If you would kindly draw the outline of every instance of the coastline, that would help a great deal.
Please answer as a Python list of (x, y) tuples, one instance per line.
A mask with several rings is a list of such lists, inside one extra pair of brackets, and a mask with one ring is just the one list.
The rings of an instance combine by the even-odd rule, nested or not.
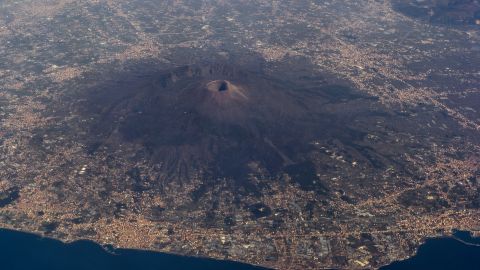
[(180, 260), (197, 260), (204, 263), (214, 263), (235, 264), (239, 266), (248, 267), (248, 269), (263, 269), (267, 270), (271, 269), (264, 266), (251, 264), (238, 261), (221, 259), (191, 255), (188, 255), (170, 252), (166, 252), (149, 249), (135, 248), (127, 248), (115, 246), (114, 244), (105, 244), (97, 242), (91, 239), (85, 238), (68, 240), (60, 239), (55, 237), (43, 235), (42, 233), (38, 231), (34, 232), (25, 230), (4, 227), (0, 227), (0, 234), (4, 232), (12, 234), (22, 235), (30, 237), (33, 239), (46, 240), (58, 243), (65, 246), (67, 248), (71, 248), (77, 244), (85, 244), (97, 246), (104, 252), (109, 255), (116, 256), (127, 256), (127, 253), (135, 252), (136, 253), (146, 253), (143, 255), (160, 256), (166, 256)]
[[(426, 238), (416, 250), (415, 254), (411, 256), (401, 260), (394, 261), (389, 264), (378, 268), (381, 270), (418, 269), (422, 269), (423, 264), (426, 262), (425, 258), (431, 256), (430, 262), (435, 269), (466, 269), (464, 268), (450, 268), (447, 266), (443, 265), (439, 268), (434, 266), (435, 263), (439, 264), (443, 263), (438, 258), (446, 259), (441, 254), (437, 254), (442, 249), (441, 245), (446, 245), (453, 243), (457, 243), (467, 248), (472, 248), (476, 249), (480, 247), (480, 244), (470, 242), (462, 237), (469, 237), (469, 239), (480, 241), (480, 238), (474, 236), (476, 231), (470, 231), (453, 229), (450, 234), (436, 237)], [(449, 247), (451, 252), (456, 252), (458, 248)], [(457, 236), (460, 234), (466, 234), (468, 235)], [(475, 257), (480, 259), (480, 255)], [(466, 263), (460, 259), (457, 260)], [(440, 245), (440, 240), (443, 243)]]

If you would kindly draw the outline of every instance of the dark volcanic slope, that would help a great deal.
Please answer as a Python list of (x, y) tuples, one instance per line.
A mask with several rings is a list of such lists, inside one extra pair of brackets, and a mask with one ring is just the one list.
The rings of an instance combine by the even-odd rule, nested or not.
[[(353, 100), (361, 104), (371, 103), (372, 99), (353, 91), (346, 86), (327, 85), (322, 76), (305, 70), (285, 72), (287, 68), (297, 69), (303, 60), (295, 60), (283, 67), (266, 68), (258, 64), (253, 65), (217, 57), (197, 60), (192, 64), (169, 68), (149, 64), (137, 65), (126, 73), (114, 75), (103, 84), (94, 87), (81, 102), (73, 106), (86, 119), (91, 119), (87, 138), (88, 150), (92, 155), (100, 147), (105, 146), (114, 151), (121, 145), (135, 145), (137, 159), (147, 159), (159, 166), (164, 181), (178, 180), (185, 181), (196, 176), (209, 179), (224, 177), (241, 180), (236, 182), (243, 184), (250, 174), (260, 174), (276, 176), (286, 171), (306, 188), (323, 190), (321, 185), (311, 186), (316, 177), (316, 170), (310, 156), (314, 141), (334, 137), (349, 143), (364, 135), (350, 130), (346, 124), (351, 116), (334, 115), (328, 112), (330, 104)], [(301, 171), (301, 176), (295, 172)]]

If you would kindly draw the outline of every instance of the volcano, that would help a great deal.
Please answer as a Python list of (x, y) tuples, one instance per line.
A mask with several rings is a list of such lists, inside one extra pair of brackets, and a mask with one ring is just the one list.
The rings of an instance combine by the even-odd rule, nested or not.
[[(140, 72), (134, 72), (116, 77), (90, 91), (85, 102), (77, 107), (86, 118), (94, 120), (88, 129), (91, 148), (91, 155), (102, 144), (113, 150), (121, 145), (129, 145), (138, 150), (137, 156), (147, 160), (160, 168), (164, 181), (187, 181), (196, 175), (209, 179), (228, 178), (244, 184), (250, 176), (260, 174), (274, 177), (287, 173), (308, 189), (317, 189), (313, 183), (318, 183), (316, 168), (310, 154), (314, 140), (334, 136), (351, 140), (341, 120), (327, 112), (322, 106), (347, 98), (362, 97), (345, 87), (334, 86), (338, 91), (326, 86), (324, 79), (318, 73), (308, 76), (296, 77), (295, 72), (285, 73), (278, 68), (255, 67), (221, 60), (210, 60), (168, 68), (142, 67)], [(296, 173), (300, 168), (302, 173)]]

